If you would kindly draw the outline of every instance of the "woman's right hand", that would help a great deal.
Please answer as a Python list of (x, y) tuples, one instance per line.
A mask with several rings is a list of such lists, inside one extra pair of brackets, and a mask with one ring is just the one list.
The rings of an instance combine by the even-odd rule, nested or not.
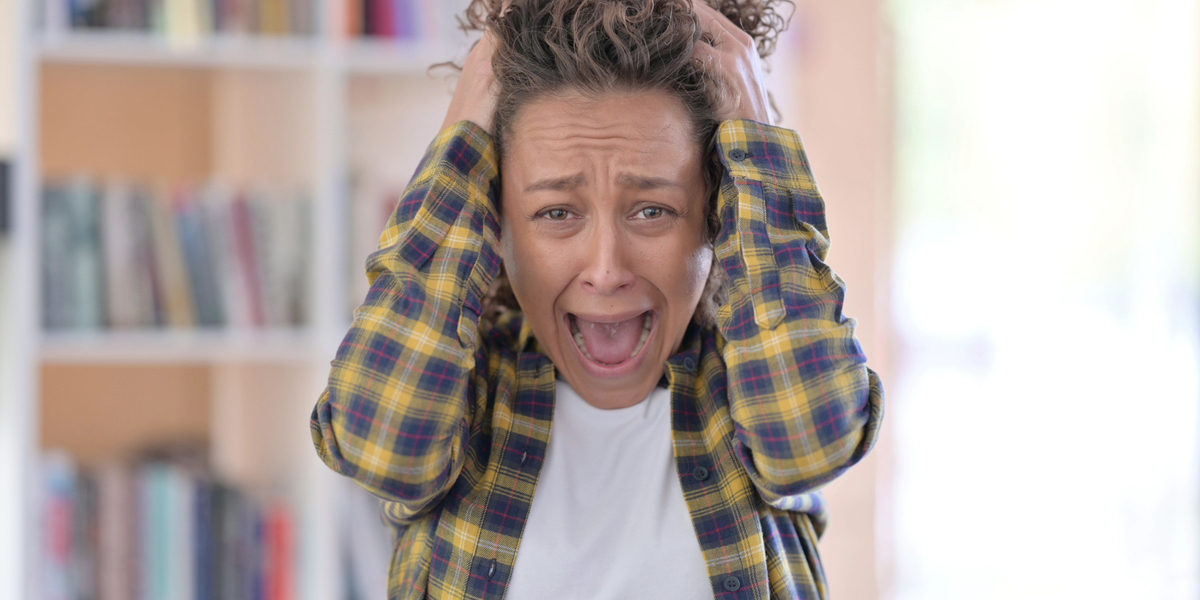
[(765, 77), (761, 59), (757, 51), (754, 38), (728, 19), (704, 0), (693, 0), (693, 5), (701, 22), (706, 40), (697, 44), (695, 52), (730, 89), (732, 93), (727, 105), (718, 109), (719, 120), (747, 119), (770, 125), (774, 125), (769, 96), (765, 83)]
[(470, 51), (465, 61), (445, 119), (442, 125), (443, 130), (452, 125), (461, 121), (469, 121), (491, 133), (492, 121), (496, 103), (492, 65), (492, 59), (494, 51), (493, 36), (490, 31), (485, 33), (478, 43)]

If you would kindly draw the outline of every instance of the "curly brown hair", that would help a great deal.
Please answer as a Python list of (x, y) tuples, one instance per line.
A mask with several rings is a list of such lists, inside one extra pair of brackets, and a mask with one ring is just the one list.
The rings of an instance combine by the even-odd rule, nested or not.
[[(510, 130), (521, 108), (537, 98), (568, 92), (594, 97), (614, 92), (664, 91), (681, 100), (692, 119), (694, 139), (708, 154), (706, 177), (708, 187), (707, 232), (709, 243), (714, 242), (721, 226), (715, 203), (723, 170), (714, 150), (719, 108), (727, 101), (726, 86), (693, 54), (697, 43), (714, 43), (706, 37), (691, 0), (473, 0), (460, 21), (464, 31), (492, 31), (495, 47), (492, 65), (498, 98), (492, 126), (502, 163)], [(793, 6), (789, 0), (696, 0), (707, 2), (754, 38), (759, 55), (765, 58), (775, 50), (778, 37), (789, 21), (778, 9), (783, 5)], [(724, 271), (715, 261), (694, 318), (700, 326), (714, 323), (716, 311), (726, 300)], [(493, 322), (501, 312), (519, 307), (503, 269), (483, 302), (485, 322)]]

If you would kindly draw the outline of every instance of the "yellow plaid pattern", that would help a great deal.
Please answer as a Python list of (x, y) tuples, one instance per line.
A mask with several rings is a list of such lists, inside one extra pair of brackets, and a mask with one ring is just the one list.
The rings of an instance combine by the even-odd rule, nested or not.
[[(495, 326), (479, 332), (480, 300), (498, 271), (498, 168), (491, 138), (468, 122), (445, 130), (432, 144), (367, 266), (372, 286), (334, 360), (328, 386), (314, 408), (311, 433), (323, 462), (386, 500), (384, 514), (399, 532), (388, 592), (391, 598), (502, 598), (505, 592), (552, 429), (555, 370), (519, 314), (508, 313)], [(883, 412), (883, 390), (854, 337), (854, 321), (841, 315), (845, 286), (823, 262), (829, 245), (823, 207), (798, 137), (793, 132), (748, 121), (730, 121), (720, 126), (717, 149), (727, 169), (718, 204), (723, 226), (715, 251), (730, 280), (730, 300), (719, 312), (717, 327), (689, 329), (680, 350), (666, 365), (678, 473), (716, 598), (825, 598), (827, 594), (816, 544), (827, 518), (818, 488), (864, 457), (877, 438)]]

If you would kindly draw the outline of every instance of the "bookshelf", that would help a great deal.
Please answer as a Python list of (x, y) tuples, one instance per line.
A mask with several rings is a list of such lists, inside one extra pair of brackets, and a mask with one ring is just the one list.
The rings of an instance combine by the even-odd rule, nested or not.
[[(16, 520), (16, 534), (0, 552), (0, 575), (12, 574), (11, 597), (54, 598), (44, 584), (44, 561), (42, 456), (50, 449), (64, 450), (81, 470), (164, 446), (187, 444), (203, 446), (211, 472), (247, 495), (286, 502), (295, 516), (291, 597), (322, 600), (346, 597), (344, 557), (339, 555), (337, 508), (347, 492), (339, 478), (320, 464), (308, 440), (308, 418), (356, 299), (366, 288), (361, 264), (382, 227), (388, 203), (403, 188), (444, 115), (453, 85), (446, 74), (427, 74), (429, 65), (463, 57), (472, 40), (454, 32), (453, 15), (467, 3), (462, 0), (387, 0), (416, 7), (421, 26), (404, 34), (350, 24), (363, 16), (362, 5), (352, 0), (290, 2), (311, 11), (311, 23), (292, 33), (216, 26), (211, 14), (185, 27), (173, 22), (145, 29), (76, 26), (63, 0), (16, 0), (17, 127), (14, 157), (15, 216), (9, 242), (0, 245), (0, 274), (11, 297), (0, 299), (0, 389), (2, 417), (0, 482), (17, 484), (11, 500), (0, 501), (0, 528)], [(103, 207), (113, 204), (107, 190), (115, 185), (153, 190), (151, 203), (191, 207), (204, 189), (271, 190), (302, 198), (307, 228), (291, 242), (303, 250), (300, 318), (284, 323), (223, 320), (215, 326), (196, 326), (199, 301), (192, 305), (192, 325), (176, 326), (160, 315), (137, 327), (109, 327), (112, 305), (99, 309), (106, 317), (100, 325), (44, 327), (48, 248), (55, 248), (53, 213), (44, 211), (46, 193), (56, 182), (86, 180)], [(207, 7), (207, 0), (164, 0), (179, 15)], [(258, 251), (278, 245), (278, 237), (253, 240)], [(112, 264), (105, 264), (104, 281), (112, 288)]]

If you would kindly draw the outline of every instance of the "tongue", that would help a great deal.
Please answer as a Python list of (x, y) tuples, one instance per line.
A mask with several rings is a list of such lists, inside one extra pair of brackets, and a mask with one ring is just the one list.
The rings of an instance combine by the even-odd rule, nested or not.
[(596, 361), (607, 364), (618, 364), (630, 358), (637, 345), (642, 329), (644, 315), (640, 315), (631, 319), (616, 323), (595, 323), (576, 317), (576, 323), (583, 338), (588, 352)]

